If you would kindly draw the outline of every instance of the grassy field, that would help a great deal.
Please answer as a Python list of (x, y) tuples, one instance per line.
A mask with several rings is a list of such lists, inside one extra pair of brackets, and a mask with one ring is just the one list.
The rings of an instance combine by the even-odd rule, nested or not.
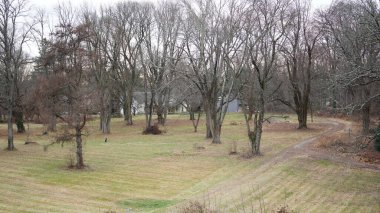
[[(84, 156), (88, 168), (82, 171), (68, 170), (67, 164), (72, 155), (74, 147), (68, 143), (63, 146), (57, 144), (44, 151), (43, 146), (53, 139), (53, 136), (41, 136), (43, 126), (33, 124), (30, 129), (32, 141), (37, 141), (40, 145), (24, 145), (27, 134), (16, 135), (16, 152), (3, 151), (6, 145), (6, 125), (0, 125), (0, 212), (125, 212), (130, 209), (134, 212), (177, 212), (190, 200), (199, 200), (211, 208), (220, 209), (224, 212), (250, 212), (253, 207), (257, 213), (261, 205), (268, 213), (285, 204), (291, 209), (297, 212), (380, 212), (380, 172), (353, 168), (323, 160), (312, 159), (301, 154), (287, 160), (271, 164), (265, 163), (285, 149), (304, 139), (321, 133), (327, 126), (318, 123), (325, 119), (319, 118), (305, 131), (297, 131), (295, 120), (292, 116), (287, 123), (274, 122), (266, 125), (262, 146), (263, 156), (249, 159), (240, 156), (249, 149), (242, 114), (228, 114), (224, 125), (221, 145), (212, 145), (204, 137), (204, 126), (202, 121), (198, 133), (194, 133), (187, 115), (170, 115), (165, 134), (156, 136), (141, 134), (144, 123), (142, 116), (136, 117), (135, 126), (124, 126), (122, 119), (113, 119), (111, 128), (112, 134), (108, 135), (108, 143), (104, 142), (104, 136), (97, 131), (98, 121), (91, 121), (88, 126), (88, 135), (85, 139)], [(233, 142), (237, 144), (238, 155), (229, 155)], [(194, 147), (205, 147), (200, 150)]]

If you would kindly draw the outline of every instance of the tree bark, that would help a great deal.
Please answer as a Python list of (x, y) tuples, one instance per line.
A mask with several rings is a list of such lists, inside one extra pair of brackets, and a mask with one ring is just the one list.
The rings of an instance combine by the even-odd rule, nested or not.
[(212, 133), (213, 138), (212, 136), (212, 143), (215, 144), (221, 144), (221, 124), (218, 122), (216, 120), (213, 126)]
[(122, 105), (123, 113), (124, 121), (127, 121), (128, 119), (128, 110), (126, 100), (126, 96), (124, 96), (122, 100)]
[(133, 97), (130, 92), (130, 94), (126, 97), (127, 99), (125, 106), (126, 111), (125, 112), (125, 117), (126, 125), (133, 125), (133, 111), (132, 107), (133, 103)]
[(300, 107), (299, 105), (299, 110), (297, 112), (298, 122), (299, 124), (298, 129), (306, 129), (307, 127), (307, 115), (308, 111), (307, 110), (307, 105), (303, 103)]
[(206, 138), (208, 139), (213, 138), (211, 127), (211, 118), (209, 106), (207, 106), (206, 102), (204, 102), (205, 104), (204, 109), (205, 107), (206, 121)]
[(81, 169), (84, 168), (83, 152), (82, 149), (82, 137), (81, 129), (77, 127), (76, 130), (76, 158), (77, 162), (76, 165), (77, 169)]
[(101, 103), (100, 122), (100, 130), (101, 130), (103, 134), (109, 134), (110, 132), (110, 126), (112, 115), (112, 102), (111, 97), (108, 90), (107, 89), (104, 91), (102, 91)]
[(100, 121), (101, 130), (103, 134), (109, 134), (110, 132), (111, 115), (110, 111), (106, 110), (108, 109), (104, 109), (101, 111), (100, 118), (101, 116)]
[(162, 105), (158, 105), (157, 108), (157, 115), (158, 123), (162, 125), (166, 124), (165, 123), (164, 118), (164, 110)]
[(24, 133), (25, 131), (24, 121), (23, 117), (23, 113), (20, 111), (15, 111), (14, 114), (16, 124), (17, 128), (17, 133)]
[(47, 131), (54, 132), (56, 131), (56, 116), (53, 110), (50, 113), (48, 125)]
[(190, 117), (190, 120), (193, 121), (195, 120), (195, 113), (190, 111), (189, 113)]
[(367, 134), (369, 133), (370, 125), (370, 103), (369, 103), (365, 105), (364, 106), (362, 109), (362, 130), (363, 134)]
[[(195, 117), (192, 121), (194, 129), (194, 132), (197, 132), (197, 129), (201, 115), (201, 111), (199, 111), (198, 114), (197, 120), (195, 120)], [(196, 113), (192, 113), (194, 117), (194, 115)]]
[(252, 152), (256, 155), (260, 155), (261, 153), (260, 149), (261, 147), (262, 126), (264, 121), (265, 107), (264, 93), (263, 88), (260, 92), (258, 104), (258, 112), (255, 113), (255, 116), (254, 121), (255, 125), (253, 133), (254, 134), (254, 138), (250, 140), (254, 141)]
[(14, 148), (13, 135), (13, 119), (12, 106), (8, 106), (8, 113), (7, 120), (8, 130), (7, 129), (8, 136), (8, 145), (7, 150), (9, 151), (13, 151), (15, 147)]

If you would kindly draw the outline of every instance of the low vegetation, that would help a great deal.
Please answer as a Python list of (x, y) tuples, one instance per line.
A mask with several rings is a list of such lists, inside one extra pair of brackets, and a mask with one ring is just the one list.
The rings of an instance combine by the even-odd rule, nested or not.
[[(17, 134), (15, 139), (18, 150), (14, 152), (0, 151), (0, 166), (2, 170), (0, 177), (0, 212), (124, 212), (128, 209), (132, 212), (177, 212), (191, 201), (195, 202), (188, 208), (195, 208), (205, 200), (210, 200), (205, 208), (213, 210), (218, 209), (229, 212), (234, 212), (243, 209), (260, 209), (260, 203), (266, 207), (266, 212), (273, 212), (286, 205), (296, 212), (312, 211), (317, 212), (321, 210), (347, 212), (376, 212), (380, 210), (380, 206), (378, 202), (380, 187), (378, 172), (353, 168), (327, 161), (309, 158), (301, 153), (290, 159), (273, 161), (280, 153), (304, 139), (320, 133), (326, 129), (326, 125), (315, 123), (310, 124), (309, 130), (297, 130), (297, 120), (295, 116), (290, 117), (289, 122), (279, 121), (264, 125), (262, 156), (247, 159), (243, 157), (243, 153), (250, 148), (246, 137), (242, 114), (228, 114), (226, 118), (227, 123), (237, 123), (237, 125), (224, 125), (221, 145), (214, 145), (204, 137), (205, 126), (199, 126), (199, 133), (195, 133), (187, 116), (177, 115), (170, 115), (166, 124), (167, 132), (159, 136), (140, 134), (144, 126), (144, 118), (137, 115), (134, 126), (126, 126), (122, 118), (112, 120), (113, 133), (106, 138), (98, 130), (98, 120), (90, 121), (87, 128), (88, 136), (84, 137), (84, 152), (86, 168), (81, 171), (66, 169), (73, 156), (73, 143), (51, 145), (46, 152), (42, 148), (55, 139), (54, 135), (41, 135), (45, 127), (31, 123), (30, 139), (39, 143), (36, 145), (24, 145), (26, 134)], [(5, 136), (5, 124), (0, 124), (0, 138)], [(237, 155), (230, 155), (231, 149), (236, 144)], [(318, 118), (316, 122), (324, 121), (324, 118)], [(2, 142), (1, 151), (5, 148)], [(8, 166), (11, 161), (14, 166)]]

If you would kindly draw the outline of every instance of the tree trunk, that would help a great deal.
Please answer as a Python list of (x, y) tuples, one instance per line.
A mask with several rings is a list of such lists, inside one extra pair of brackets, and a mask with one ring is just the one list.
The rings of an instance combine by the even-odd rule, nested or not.
[(125, 114), (125, 118), (124, 116), (126, 123), (126, 125), (133, 125), (133, 111), (132, 107), (133, 103), (133, 96), (131, 95), (130, 94), (127, 98), (127, 100), (125, 104), (125, 108), (126, 110), (124, 114)]
[(254, 150), (256, 155), (260, 155), (261, 153), (261, 143), (262, 131), (262, 127), (264, 119), (264, 112), (263, 110), (259, 112), (258, 113), (258, 118), (256, 127), (255, 136), (255, 150)]
[(162, 105), (158, 105), (157, 108), (157, 115), (158, 123), (162, 125), (166, 124), (165, 123), (164, 118), (164, 110)]
[(305, 109), (301, 109), (297, 114), (299, 126), (298, 125), (298, 129), (306, 129), (307, 127), (307, 109), (305, 112)]
[(190, 120), (193, 121), (195, 120), (195, 113), (190, 111), (189, 113), (190, 117)]
[(311, 103), (309, 103), (309, 108), (311, 121), (313, 124), (314, 120), (313, 107)]
[(47, 131), (54, 132), (56, 131), (56, 116), (53, 110), (52, 110), (50, 114), (49, 119)]
[(221, 144), (221, 125), (218, 121), (214, 121), (214, 125), (213, 125), (214, 127), (212, 133), (212, 143), (215, 144)]
[(258, 110), (255, 114), (254, 121), (254, 128), (253, 132), (249, 133), (249, 135), (251, 143), (252, 150), (252, 154), (256, 155), (260, 155), (261, 153), (260, 149), (261, 147), (262, 126), (264, 121), (264, 117), (265, 111), (264, 113), (265, 107), (265, 103), (263, 91), (260, 91), (259, 98), (258, 106)]
[(211, 116), (210, 105), (209, 107), (207, 99), (204, 99), (204, 109), (206, 117), (206, 138), (209, 139), (213, 138), (211, 127)]
[(8, 145), (7, 150), (12, 151), (13, 151), (15, 147), (14, 148), (13, 133), (13, 125), (12, 106), (8, 106), (8, 114), (7, 118), (8, 132), (7, 131), (8, 135)]
[[(194, 132), (197, 132), (197, 129), (201, 115), (201, 111), (199, 111), (198, 114), (197, 120), (195, 120), (195, 117), (192, 121), (194, 129)], [(193, 115), (194, 117), (194, 112)]]
[(133, 91), (130, 87), (127, 92), (127, 96), (125, 98), (125, 102), (123, 106), (124, 108), (125, 106), (124, 113), (124, 119), (127, 125), (133, 125)]
[(24, 121), (23, 117), (23, 113), (19, 111), (15, 111), (14, 114), (16, 124), (17, 128), (17, 133), (24, 133), (25, 131)]
[(101, 130), (103, 134), (109, 134), (110, 132), (111, 115), (110, 111), (109, 111), (106, 109), (102, 109), (100, 116), (100, 122)]
[(157, 115), (158, 123), (162, 125), (165, 125), (165, 122), (166, 104), (168, 104), (167, 100), (166, 102), (167, 90), (165, 89), (161, 91), (157, 94)]
[(362, 109), (362, 132), (363, 134), (367, 134), (369, 133), (370, 125), (370, 103), (369, 103), (365, 105), (364, 106)]
[(108, 89), (106, 89), (101, 92), (101, 98), (100, 102), (101, 107), (100, 116), (100, 130), (101, 130), (103, 134), (109, 134), (110, 132), (110, 126), (112, 115), (112, 103), (111, 96)]
[(123, 113), (124, 121), (127, 121), (128, 119), (128, 109), (126, 101), (127, 103), (126, 98), (125, 96), (122, 101), (122, 105)]
[(82, 137), (81, 129), (77, 127), (76, 130), (76, 159), (77, 161), (76, 165), (77, 169), (81, 169), (84, 168), (83, 152), (82, 149)]
[(1, 109), (0, 110), (0, 123), (3, 123), (4, 122), (3, 117), (3, 115)]
[(148, 104), (148, 95), (146, 91), (145, 94), (145, 110), (146, 126), (146, 130), (150, 129), (153, 125), (152, 124), (153, 106), (154, 106), (155, 92), (152, 91), (151, 94), (150, 102)]

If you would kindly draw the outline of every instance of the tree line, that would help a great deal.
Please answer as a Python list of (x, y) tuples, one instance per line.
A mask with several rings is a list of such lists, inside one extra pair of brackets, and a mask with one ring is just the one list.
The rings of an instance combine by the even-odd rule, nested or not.
[[(6, 119), (8, 127), (8, 150), (13, 150), (13, 121), (17, 124), (17, 132), (25, 132), (24, 121), (40, 120), (47, 125), (49, 131), (56, 131), (57, 122), (62, 122), (74, 130), (77, 149), (77, 168), (83, 168), (82, 143), (83, 130), (90, 115), (99, 114), (99, 130), (106, 134), (111, 133), (111, 121), (113, 114), (121, 107), (126, 125), (133, 125), (133, 107), (138, 97), (144, 105), (146, 131), (155, 127), (155, 114), (159, 125), (164, 125), (170, 108), (182, 104), (190, 114), (196, 131), (201, 111), (206, 115), (206, 137), (212, 139), (212, 143), (221, 143), (221, 132), (229, 101), (238, 100), (242, 109), (253, 154), (259, 154), (263, 126), (268, 110), (292, 111), (297, 114), (299, 129), (307, 128), (308, 112), (330, 109), (350, 113), (361, 113), (364, 134), (370, 132), (370, 114), (378, 109), (380, 92), (379, 85), (380, 15), (379, 2), (372, 0), (335, 1), (327, 9), (312, 11), (310, 0), (202, 0), (162, 1), (156, 4), (127, 1), (96, 9), (86, 6), (75, 8), (68, 4), (59, 4), (53, 15), (41, 10), (29, 8), (26, 0), (0, 0), (0, 119)], [(38, 49), (38, 56), (32, 57), (24, 50), (32, 42)]]

